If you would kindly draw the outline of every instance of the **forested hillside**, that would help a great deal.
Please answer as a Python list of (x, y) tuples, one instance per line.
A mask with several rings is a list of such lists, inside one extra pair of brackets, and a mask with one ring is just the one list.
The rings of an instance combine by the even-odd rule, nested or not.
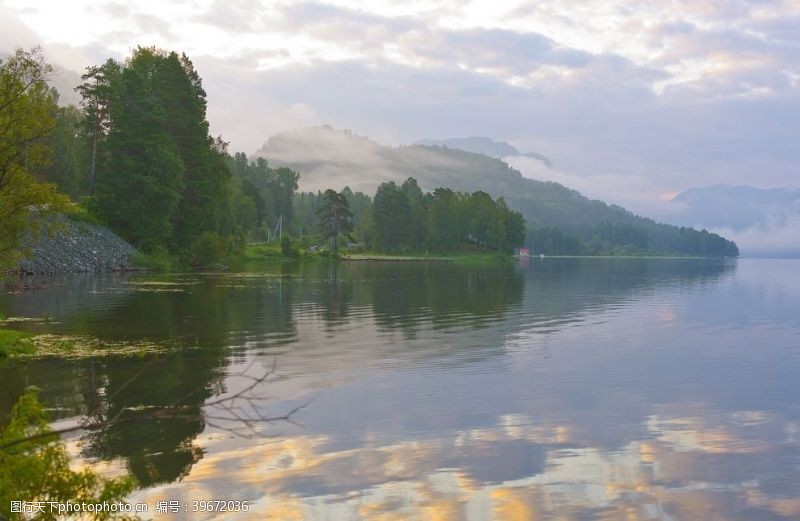
[(483, 191), (494, 197), (502, 197), (509, 207), (522, 213), (528, 225), (528, 243), (534, 251), (549, 254), (674, 254), (720, 256), (738, 256), (738, 250), (735, 244), (713, 233), (663, 224), (635, 215), (621, 207), (590, 199), (557, 183), (528, 179), (502, 161), (482, 155), (455, 149), (415, 145), (395, 148), (384, 146), (365, 138), (327, 127), (314, 127), (275, 135), (257, 152), (257, 156), (267, 158), (271, 165), (287, 166), (301, 173), (300, 188), (306, 190), (348, 186), (354, 190), (372, 193), (380, 183), (388, 181), (402, 182), (407, 177), (414, 177), (424, 191), (444, 186), (463, 192)]
[[(21, 51), (0, 66), (7, 89), (0, 94), (11, 101), (0, 109), (0, 121), (27, 121), (29, 125), (5, 125), (3, 157), (8, 157), (0, 174), (0, 207), (5, 215), (0, 225), (0, 258), (18, 257), (19, 237), (31, 231), (29, 213), (71, 212), (105, 225), (154, 258), (196, 265), (215, 264), (241, 251), (246, 243), (282, 238), (289, 242), (281, 247), (286, 254), (296, 250), (291, 241), (302, 237), (305, 247), (345, 238), (374, 250), (414, 252), (509, 251), (526, 243), (537, 254), (671, 254), (719, 256), (738, 256), (736, 245), (713, 233), (661, 224), (599, 201), (593, 201), (559, 184), (528, 179), (499, 159), (460, 150), (419, 145), (391, 148), (331, 127), (317, 127), (274, 136), (252, 160), (242, 153), (230, 154), (223, 138), (210, 136), (203, 82), (187, 55), (140, 46), (123, 63), (113, 60), (88, 68), (76, 90), (81, 96), (80, 106), (57, 106), (58, 93), (45, 82), (51, 70), (39, 51)], [(323, 215), (338, 216), (328, 223)]]

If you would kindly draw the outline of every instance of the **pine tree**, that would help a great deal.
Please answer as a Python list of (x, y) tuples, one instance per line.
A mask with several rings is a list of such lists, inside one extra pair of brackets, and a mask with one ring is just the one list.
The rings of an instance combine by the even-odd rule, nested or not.
[(405, 194), (409, 204), (409, 214), (408, 237), (409, 245), (412, 250), (418, 250), (426, 244), (427, 228), (427, 210), (424, 199), (423, 193), (415, 179), (410, 177), (401, 185), (401, 189)]
[(318, 219), (320, 232), (324, 238), (333, 240), (333, 246), (334, 252), (338, 252), (338, 237), (342, 235), (349, 237), (353, 230), (353, 226), (352, 219), (353, 215), (347, 199), (343, 193), (337, 193), (335, 190), (327, 189), (322, 196), (322, 203), (316, 212)]
[(380, 248), (390, 251), (397, 251), (408, 244), (410, 217), (411, 213), (408, 199), (406, 195), (394, 182), (390, 181), (379, 186), (374, 198), (372, 216), (375, 228), (375, 241)]
[(97, 181), (97, 194), (93, 203), (95, 211), (107, 220), (114, 229), (138, 246), (151, 249), (168, 243), (172, 235), (175, 216), (182, 198), (184, 165), (176, 145), (167, 132), (167, 115), (154, 92), (152, 82), (158, 59), (152, 52), (139, 49), (121, 74), (110, 105), (110, 114), (113, 125), (106, 141), (107, 161), (102, 175)]
[(81, 79), (84, 82), (75, 89), (82, 96), (83, 119), (84, 131), (89, 136), (90, 146), (88, 173), (86, 187), (89, 195), (93, 193), (97, 175), (97, 170), (103, 141), (110, 131), (110, 110), (111, 101), (114, 95), (113, 89), (120, 84), (119, 77), (122, 71), (122, 65), (110, 58), (104, 65), (89, 67)]
[[(206, 118), (206, 94), (199, 76), (187, 56), (172, 52), (166, 55), (157, 53), (158, 63), (152, 79), (155, 93), (166, 115), (166, 131), (174, 143), (184, 165), (182, 197), (176, 218), (173, 242), (176, 249), (185, 251), (190, 248), (195, 239), (207, 231), (219, 231), (223, 206), (223, 196), (231, 176), (224, 160), (227, 144), (212, 139), (209, 135), (209, 125)], [(148, 49), (143, 52), (157, 52)]]

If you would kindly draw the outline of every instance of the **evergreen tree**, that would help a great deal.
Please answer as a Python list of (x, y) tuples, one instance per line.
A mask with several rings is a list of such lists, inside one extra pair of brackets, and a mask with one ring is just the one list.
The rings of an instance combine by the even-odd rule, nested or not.
[(460, 196), (452, 190), (444, 188), (437, 188), (433, 193), (429, 212), (428, 239), (430, 248), (437, 251), (452, 251), (465, 239), (464, 226), (464, 220), (462, 216)]
[(83, 131), (83, 116), (78, 108), (72, 105), (64, 107), (57, 107), (55, 114), (55, 126), (53, 132), (44, 139), (44, 143), (51, 149), (51, 159), (47, 165), (43, 166), (40, 173), (47, 181), (55, 183), (61, 191), (76, 199), (85, 192), (87, 178), (86, 149)]
[(407, 198), (409, 206), (408, 240), (411, 250), (417, 250), (423, 248), (426, 243), (427, 233), (427, 212), (422, 191), (418, 185), (416, 179), (410, 177), (401, 185), (401, 189)]
[(353, 215), (348, 201), (343, 193), (337, 193), (335, 190), (327, 189), (322, 196), (321, 206), (317, 209), (316, 214), (318, 219), (320, 232), (325, 239), (332, 239), (334, 252), (338, 251), (338, 238), (340, 234), (349, 237), (353, 230), (353, 225), (352, 221)]
[(186, 55), (179, 56), (173, 52), (165, 55), (152, 49), (139, 49), (137, 53), (153, 55), (157, 65), (152, 78), (154, 91), (166, 115), (166, 131), (174, 143), (184, 166), (182, 196), (176, 217), (173, 241), (177, 250), (187, 250), (204, 231), (219, 231), (225, 191), (229, 189), (228, 182), (231, 175), (224, 160), (227, 144), (209, 137), (209, 125), (206, 118), (206, 95), (199, 76)]
[(397, 251), (404, 247), (408, 244), (411, 211), (407, 195), (394, 182), (390, 181), (379, 186), (374, 198), (372, 217), (376, 233), (375, 241), (379, 248), (391, 251)]
[(151, 80), (156, 72), (158, 57), (149, 50), (138, 49), (120, 76), (118, 88), (113, 89), (114, 95), (110, 104), (110, 117), (113, 124), (107, 139), (107, 159), (103, 174), (97, 181), (97, 195), (93, 203), (94, 209), (117, 231), (136, 245), (148, 249), (168, 244), (172, 235), (175, 217), (182, 197), (184, 165), (178, 148), (167, 132), (167, 114), (159, 102)]
[(281, 167), (274, 170), (268, 170), (268, 184), (275, 210), (275, 218), (281, 218), (285, 224), (291, 223), (293, 216), (293, 198), (295, 193), (298, 188), (299, 174), (291, 169), (285, 167)]
[(83, 120), (84, 132), (89, 136), (90, 146), (89, 160), (86, 190), (89, 195), (93, 194), (100, 157), (102, 143), (110, 130), (111, 103), (114, 96), (113, 89), (120, 84), (119, 77), (122, 71), (122, 65), (110, 58), (103, 65), (89, 67), (86, 72), (81, 78), (83, 83), (76, 88), (82, 98), (81, 105), (83, 109)]

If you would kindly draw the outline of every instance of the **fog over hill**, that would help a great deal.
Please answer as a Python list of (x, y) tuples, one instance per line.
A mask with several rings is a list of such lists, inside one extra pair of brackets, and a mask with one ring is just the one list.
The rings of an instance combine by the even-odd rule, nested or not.
[(502, 160), (475, 153), (448, 147), (416, 145), (394, 147), (384, 146), (367, 138), (326, 126), (305, 128), (278, 134), (270, 138), (256, 153), (256, 157), (265, 157), (272, 166), (287, 166), (301, 173), (300, 189), (307, 191), (349, 188), (372, 195), (380, 183), (388, 181), (402, 182), (407, 176), (416, 178), (421, 188), (427, 192), (441, 186), (464, 192), (485, 191), (493, 197), (504, 197), (510, 207), (523, 213), (530, 230), (554, 228), (570, 237), (547, 238), (567, 249), (564, 253), (576, 252), (579, 241), (583, 252), (655, 252), (717, 254), (735, 251), (735, 245), (728, 245), (722, 238), (681, 229), (635, 215), (621, 207), (586, 198), (578, 192), (559, 184), (526, 178)]
[(762, 189), (751, 186), (714, 185), (706, 187), (690, 189), (679, 194), (673, 199), (668, 210), (662, 217), (672, 223), (688, 226), (703, 226), (735, 240), (746, 256), (800, 257), (800, 188), (786, 188)]
[(443, 140), (423, 139), (415, 142), (416, 145), (435, 146), (457, 149), (480, 154), (500, 159), (511, 157), (526, 157), (538, 160), (550, 169), (554, 166), (553, 162), (547, 157), (541, 154), (534, 152), (521, 153), (516, 147), (508, 143), (495, 141), (488, 137), (470, 137), (466, 138), (452, 138)]

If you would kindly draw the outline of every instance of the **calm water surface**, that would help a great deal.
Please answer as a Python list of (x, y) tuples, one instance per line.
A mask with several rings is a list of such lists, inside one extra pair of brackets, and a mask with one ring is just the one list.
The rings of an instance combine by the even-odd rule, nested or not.
[[(526, 263), (478, 268), (436, 264), (351, 263), (261, 266), (246, 273), (172, 275), (139, 274), (56, 279), (48, 289), (0, 295), (0, 310), (11, 316), (52, 317), (49, 323), (23, 323), (30, 330), (92, 335), (113, 340), (166, 341), (192, 347), (149, 362), (150, 358), (67, 362), (45, 361), (0, 364), (0, 417), (4, 418), (26, 385), (35, 384), (60, 425), (96, 409), (134, 419), (148, 406), (163, 406), (185, 396), (187, 417), (127, 422), (105, 432), (67, 440), (73, 453), (112, 473), (126, 467), (143, 485), (132, 501), (220, 499), (249, 500), (251, 512), (227, 517), (247, 519), (800, 519), (800, 261), (743, 260), (533, 259)], [(258, 377), (275, 363), (278, 377), (260, 390), (259, 414), (279, 415), (312, 400), (288, 422), (257, 426), (258, 435), (239, 437), (205, 404), (248, 385), (241, 372)], [(124, 386), (147, 363), (142, 375)]]

